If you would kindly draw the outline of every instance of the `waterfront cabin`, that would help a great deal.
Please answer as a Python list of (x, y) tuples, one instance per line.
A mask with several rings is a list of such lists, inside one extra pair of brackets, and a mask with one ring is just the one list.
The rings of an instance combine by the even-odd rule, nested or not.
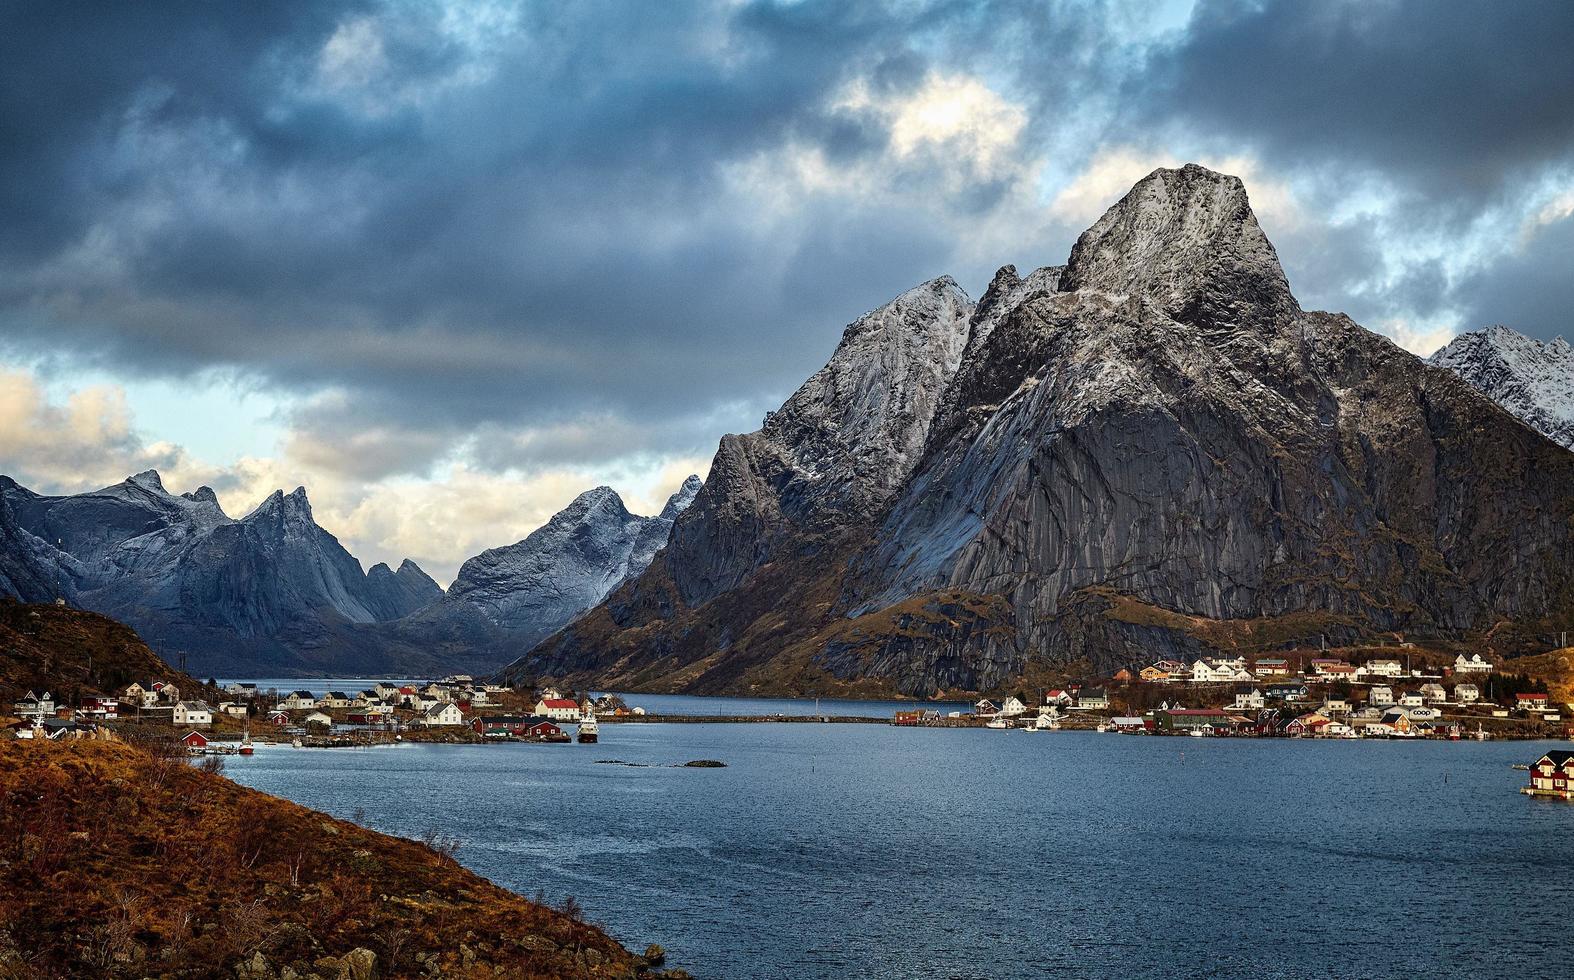
[(1494, 666), (1491, 662), (1483, 659), (1479, 654), (1475, 654), (1468, 658), (1461, 654), (1456, 657), (1453, 667), (1455, 673), (1472, 673), (1489, 674), (1493, 672)]
[(572, 699), (557, 697), (539, 699), (534, 708), (532, 714), (556, 721), (579, 722), (581, 715), (580, 705)]
[[(999, 712), (999, 707), (989, 699), (985, 698), (975, 704), (975, 714), (980, 717), (993, 717)], [(542, 712), (538, 710), (537, 713), (541, 714)]]
[(441, 727), (458, 726), (464, 724), (464, 718), (458, 706), (451, 701), (430, 705), (421, 716), (420, 723), (426, 727)]
[(1553, 796), (1568, 799), (1574, 798), (1574, 750), (1550, 750), (1529, 767), (1529, 785), (1523, 791), (1530, 795)]
[(530, 718), (526, 733), (527, 737), (545, 741), (568, 741), (567, 737), (559, 726), (549, 719), (543, 718)]
[(1147, 725), (1144, 719), (1138, 716), (1121, 716), (1111, 719), (1111, 725), (1117, 732), (1138, 734), (1147, 732)]
[(1211, 733), (1226, 730), (1233, 730), (1246, 720), (1237, 717), (1222, 709), (1176, 709), (1157, 709), (1153, 714), (1155, 730), (1162, 733), (1185, 733), (1195, 729), (1202, 729)]
[(189, 749), (194, 749), (198, 750), (206, 748), (208, 744), (208, 738), (200, 732), (194, 730), (189, 732), (180, 739), (181, 743)]
[(291, 721), (290, 716), (285, 712), (281, 710), (276, 710), (267, 715), (267, 721), (272, 724), (279, 727), (288, 726)]

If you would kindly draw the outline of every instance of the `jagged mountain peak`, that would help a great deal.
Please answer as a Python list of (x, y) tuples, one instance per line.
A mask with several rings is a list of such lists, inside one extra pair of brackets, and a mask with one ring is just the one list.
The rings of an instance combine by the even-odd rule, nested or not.
[(1545, 343), (1500, 324), (1460, 335), (1430, 358), (1430, 364), (1449, 370), (1494, 401), (1515, 417), (1566, 448), (1574, 449), (1574, 350), (1561, 336)]
[(1255, 327), (1299, 312), (1276, 252), (1257, 222), (1241, 179), (1192, 164), (1176, 169), (1159, 168), (1142, 180), (1080, 236), (1071, 253), (1062, 284), (1065, 291), (1092, 290), (1113, 295), (1147, 298), (1175, 320), (1216, 328)]
[(703, 482), (697, 474), (691, 474), (669, 498), (659, 515), (662, 519), (673, 520), (691, 505), (703, 486)]
[(160, 493), (167, 493), (161, 479), (160, 475), (156, 469), (148, 469), (128, 477), (125, 482), (136, 485), (148, 490)]

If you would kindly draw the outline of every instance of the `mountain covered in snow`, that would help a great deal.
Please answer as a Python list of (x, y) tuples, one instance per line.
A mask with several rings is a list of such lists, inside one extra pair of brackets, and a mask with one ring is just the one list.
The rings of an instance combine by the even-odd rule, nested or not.
[(518, 543), (485, 551), (464, 562), (444, 598), (398, 626), (405, 638), (432, 646), (463, 645), (467, 636), (477, 643), (484, 637), (515, 650), (525, 650), (600, 602), (622, 582), (645, 571), (658, 550), (666, 544), (675, 519), (691, 505), (703, 485), (697, 476), (690, 476), (654, 517), (631, 514), (616, 491), (604, 486), (587, 491)]
[(430, 674), (496, 668), (511, 650), (524, 650), (592, 606), (628, 576), (642, 572), (665, 542), (675, 518), (693, 499), (701, 483), (691, 477), (656, 517), (630, 515), (616, 493), (605, 487), (587, 492), (522, 542), (469, 559), (448, 593), (408, 558), (395, 571), (380, 563), (367, 570), (314, 517), (305, 489), (273, 493), (252, 512), (238, 519), (225, 514), (211, 488), (170, 494), (155, 471), (146, 471), (102, 490), (63, 496), (40, 495), (0, 476), (0, 593), (32, 602), (60, 598), (129, 623), (168, 658), (202, 674), (281, 676), (302, 673)]
[(706, 484), (648, 570), (512, 665), (504, 676), (646, 690), (927, 695), (1013, 689), (1079, 659), (1103, 670), (1157, 659), (1397, 637), (1442, 645), (1466, 638), (1516, 650), (1574, 597), (1574, 457), (1505, 415), (1475, 389), (1340, 315), (1302, 310), (1238, 179), (1190, 165), (1146, 176), (1077, 240), (1066, 263), (1027, 274), (1003, 267), (976, 304), (949, 278), (924, 284), (849, 325), (830, 361), (754, 433), (723, 437)]
[(1517, 418), (1566, 448), (1574, 449), (1574, 348), (1562, 336), (1544, 343), (1501, 325), (1460, 335), (1430, 358), (1431, 364), (1450, 370)]

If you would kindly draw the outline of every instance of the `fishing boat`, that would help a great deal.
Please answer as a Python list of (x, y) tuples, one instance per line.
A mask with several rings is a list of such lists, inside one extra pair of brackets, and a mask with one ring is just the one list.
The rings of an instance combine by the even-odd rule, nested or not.
[(250, 756), (254, 754), (254, 747), (251, 741), (249, 733), (249, 726), (244, 730), (242, 739), (238, 750), (238, 754), (244, 756)]
[(585, 744), (598, 743), (598, 723), (593, 711), (587, 711), (579, 723), (577, 734), (578, 742)]
[(996, 715), (987, 722), (985, 727), (991, 729), (1006, 729), (1010, 727), (1009, 722), (1003, 716)]

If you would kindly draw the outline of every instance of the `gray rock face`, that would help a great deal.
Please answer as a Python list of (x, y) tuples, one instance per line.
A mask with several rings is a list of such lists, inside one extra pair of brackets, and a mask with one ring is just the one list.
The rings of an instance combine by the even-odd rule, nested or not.
[(776, 540), (797, 533), (812, 533), (867, 519), (902, 485), (923, 451), (931, 421), (965, 348), (973, 304), (955, 282), (946, 276), (915, 288), (848, 325), (830, 360), (752, 434), (723, 436), (706, 485), (673, 529), (668, 566), (683, 600), (694, 605), (736, 586), (771, 556)]
[(409, 559), (404, 559), (396, 573), (384, 563), (375, 564), (366, 574), (366, 585), (372, 612), (379, 621), (398, 619), (441, 599), (444, 593), (441, 587), (417, 565)]
[(1430, 358), (1431, 364), (1451, 371), (1518, 419), (1564, 447), (1574, 450), (1574, 348), (1562, 337), (1543, 343), (1501, 325), (1460, 335)]
[[(1192, 166), (1149, 175), (1079, 238), (1067, 265), (1020, 278), (1003, 268), (976, 309), (950, 302), (929, 335), (947, 336), (903, 363), (904, 376), (926, 381), (898, 439), (886, 425), (835, 426), (804, 407), (842, 403), (807, 386), (781, 412), (811, 421), (723, 439), (706, 489), (649, 573), (522, 660), (514, 673), (723, 690), (783, 679), (773, 664), (799, 658), (789, 681), (819, 670), (840, 681), (880, 680), (905, 693), (1001, 689), (1039, 663), (1084, 658), (1106, 668), (1264, 633), (1287, 643), (1390, 634), (1453, 640), (1494, 630), (1495, 643), (1574, 603), (1574, 458), (1506, 417), (1473, 389), (1339, 315), (1302, 312), (1237, 179)], [(868, 378), (853, 390), (880, 390), (884, 359), (861, 344), (833, 374)], [(864, 460), (874, 475), (833, 461)]]
[[(225, 515), (209, 487), (177, 496), (165, 490), (156, 472), (147, 471), (100, 491), (57, 497), (37, 495), (6, 479), (0, 490), (18, 529), (44, 550), (45, 565), (59, 565), (68, 572), (70, 598), (84, 607), (124, 620), (172, 656), (187, 656), (194, 670), (223, 671), (244, 664), (253, 669), (306, 669), (301, 657), (321, 655), (341, 627), (390, 620), (441, 592), (413, 563), (406, 562), (399, 573), (368, 577), (335, 537), (316, 524), (304, 489), (276, 493), (239, 521)], [(65, 558), (52, 561), (50, 542), (57, 542)], [(358, 664), (376, 659), (358, 650)]]
[(527, 648), (595, 605), (624, 580), (645, 571), (655, 554), (665, 545), (676, 518), (686, 510), (701, 491), (702, 482), (693, 475), (670, 498), (660, 514), (649, 518), (631, 514), (615, 491), (604, 486), (583, 493), (541, 527), (516, 544), (488, 550), (464, 563), (441, 604), (420, 614), (423, 628), (441, 635), (448, 626), (458, 630), (471, 629), (476, 613), (486, 622), (507, 632), (510, 641)]

